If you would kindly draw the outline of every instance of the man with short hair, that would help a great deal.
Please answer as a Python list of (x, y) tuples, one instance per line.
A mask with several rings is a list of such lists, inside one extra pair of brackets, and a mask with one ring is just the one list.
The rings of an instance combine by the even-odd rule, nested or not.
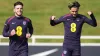
[(98, 26), (97, 25), (97, 24), (96, 20), (92, 12), (90, 11), (89, 10), (88, 14), (91, 18), (92, 19), (88, 19), (86, 16), (79, 14), (78, 13), (78, 12), (80, 5), (77, 1), (76, 1), (72, 2), (72, 3), (68, 5), (68, 7), (70, 10), (70, 14), (66, 14), (66, 15), (60, 17), (59, 19), (55, 20), (55, 16), (52, 16), (50, 20), (50, 24), (53, 26), (54, 26), (62, 22), (63, 22), (65, 31), (64, 38), (63, 47), (63, 51), (62, 56), (81, 56), (81, 52), (80, 39), (82, 27), (84, 23), (86, 23), (94, 27)]
[(22, 2), (18, 1), (14, 3), (14, 11), (15, 15), (7, 19), (4, 26), (3, 32), (3, 36), (5, 37), (9, 37), (10, 41), (9, 42), (9, 56), (28, 56), (28, 38), (30, 38), (32, 36), (33, 32), (33, 27), (30, 19), (26, 17), (25, 17), (21, 14), (23, 14), (23, 6), (24, 6)]

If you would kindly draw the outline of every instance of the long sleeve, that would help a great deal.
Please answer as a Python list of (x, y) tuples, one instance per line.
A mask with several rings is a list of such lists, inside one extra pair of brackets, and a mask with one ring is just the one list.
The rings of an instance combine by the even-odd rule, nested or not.
[(31, 20), (28, 22), (28, 32), (32, 35), (34, 30), (32, 25)]
[(9, 25), (6, 20), (3, 30), (3, 33), (2, 33), (4, 37), (9, 37), (10, 35), (9, 29)]
[(63, 16), (58, 19), (54, 20), (52, 20), (50, 18), (50, 22), (51, 26), (54, 26), (64, 21), (64, 17)]
[(97, 25), (96, 19), (95, 18), (93, 14), (90, 15), (91, 19), (87, 19), (89, 18), (85, 17), (85, 22), (94, 27), (98, 26)]

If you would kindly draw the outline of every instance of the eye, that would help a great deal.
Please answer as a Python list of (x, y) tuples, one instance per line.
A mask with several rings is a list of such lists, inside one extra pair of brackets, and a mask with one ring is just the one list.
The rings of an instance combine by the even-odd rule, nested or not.
[(74, 12), (78, 12), (76, 11), (71, 11)]
[(22, 10), (24, 8), (18, 8), (16, 9), (21, 9)]
[(22, 9), (24, 8), (19, 8)]
[(17, 9), (19, 9), (18, 7)]

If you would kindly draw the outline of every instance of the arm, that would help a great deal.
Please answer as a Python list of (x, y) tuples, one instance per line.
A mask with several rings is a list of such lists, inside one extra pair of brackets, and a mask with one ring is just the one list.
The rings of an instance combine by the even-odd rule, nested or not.
[(64, 17), (63, 16), (58, 19), (54, 20), (55, 18), (55, 16), (52, 16), (50, 19), (50, 23), (53, 27), (54, 26), (64, 21)]
[(85, 17), (85, 22), (94, 27), (98, 26), (97, 25), (97, 23), (95, 18), (92, 12), (89, 11), (88, 14), (90, 15), (91, 19), (87, 19), (89, 18)]
[(3, 33), (2, 33), (4, 37), (9, 37), (10, 35), (9, 28), (9, 24), (7, 23), (8, 19), (5, 23), (3, 30)]
[(28, 22), (28, 32), (32, 35), (34, 30), (32, 25), (31, 20)]

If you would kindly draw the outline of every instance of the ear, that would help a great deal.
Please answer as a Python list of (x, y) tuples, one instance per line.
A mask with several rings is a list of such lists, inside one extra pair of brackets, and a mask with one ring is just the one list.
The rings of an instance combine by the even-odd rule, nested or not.
[(70, 11), (71, 13), (71, 10)]
[(15, 12), (15, 8), (14, 7), (13, 12)]

